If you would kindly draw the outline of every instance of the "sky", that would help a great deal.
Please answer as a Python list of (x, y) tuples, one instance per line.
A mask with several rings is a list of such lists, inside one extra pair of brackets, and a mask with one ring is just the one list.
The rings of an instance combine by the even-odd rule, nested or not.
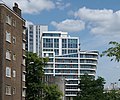
[[(68, 32), (71, 36), (80, 36), (81, 50), (98, 50), (101, 55), (102, 50), (103, 51), (110, 47), (111, 46), (107, 44), (111, 41), (113, 41), (120, 42), (120, 0), (1, 0), (10, 7), (12, 7), (15, 1), (19, 6), (22, 10), (22, 16), (28, 23), (32, 23), (36, 25), (48, 25), (50, 31), (51, 30), (57, 30), (64, 31)], [(99, 57), (97, 71), (96, 76), (99, 76), (104, 77), (108, 86), (111, 83), (117, 82), (120, 87), (120, 82), (118, 82), (118, 79), (120, 79), (120, 64), (114, 61), (111, 62), (109, 58), (105, 57)]]

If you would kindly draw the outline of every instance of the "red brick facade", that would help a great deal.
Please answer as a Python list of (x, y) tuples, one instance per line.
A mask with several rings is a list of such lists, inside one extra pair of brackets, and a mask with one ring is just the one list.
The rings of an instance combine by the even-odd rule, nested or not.
[[(0, 2), (0, 100), (24, 100), (25, 98), (24, 93), (23, 95), (25, 88), (25, 81), (23, 81), (23, 77), (25, 72), (25, 64), (23, 64), (24, 54), (25, 56), (25, 51), (23, 48), (23, 42), (25, 45), (25, 35), (23, 32), (25, 29), (25, 20), (20, 17), (22, 16), (19, 15), (14, 11), (9, 8), (4, 4), (1, 4)], [(8, 59), (6, 57), (6, 52), (8, 52), (9, 50), (8, 58), (10, 57), (10, 59)], [(10, 41), (6, 41), (7, 35), (8, 37), (8, 40), (10, 39)], [(10, 33), (9, 36), (8, 35), (5, 34)], [(19, 7), (18, 10), (20, 10)]]

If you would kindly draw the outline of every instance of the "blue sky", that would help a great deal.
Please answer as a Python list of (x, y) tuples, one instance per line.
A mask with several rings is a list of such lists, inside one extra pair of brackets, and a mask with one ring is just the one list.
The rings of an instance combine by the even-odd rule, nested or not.
[[(49, 30), (58, 30), (65, 31), (69, 32), (70, 35), (75, 36), (80, 36), (81, 50), (98, 50), (101, 54), (101, 52), (109, 47), (108, 43), (111, 41), (115, 41), (120, 42), (120, 0), (8, 0), (1, 0), (4, 1), (8, 6), (12, 7), (13, 3), (17, 2), (22, 10), (23, 14), (23, 18), (29, 22), (39, 25), (40, 24), (49, 26)], [(110, 59), (105, 57), (100, 58), (99, 56), (99, 62), (97, 70), (97, 76), (101, 76), (104, 77), (108, 85), (109, 84), (115, 82), (117, 82), (120, 77), (120, 67), (119, 63), (114, 62), (110, 62)]]

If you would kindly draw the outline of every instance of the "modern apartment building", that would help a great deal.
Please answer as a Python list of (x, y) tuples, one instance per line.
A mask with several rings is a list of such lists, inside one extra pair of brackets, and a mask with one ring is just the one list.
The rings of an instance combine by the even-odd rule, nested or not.
[[(64, 84), (65, 91), (63, 92), (65, 93), (64, 96), (65, 96), (64, 100), (73, 100), (73, 96), (74, 98), (76, 96), (78, 91), (79, 91), (78, 87), (77, 87), (80, 81), (79, 80), (81, 75), (84, 75), (86, 72), (88, 75), (92, 75), (90, 76), (95, 77), (96, 71), (97, 62), (98, 58), (98, 51), (81, 51), (80, 48), (79, 37), (70, 37), (67, 32), (55, 31), (48, 31), (46, 27), (46, 30), (43, 30), (40, 32), (39, 45), (40, 50), (38, 55), (42, 56), (43, 57), (49, 57), (49, 61), (45, 67), (44, 69), (45, 71), (45, 75), (50, 77), (55, 76), (53, 77), (58, 77), (57, 80), (60, 77), (64, 79), (65, 79)], [(30, 41), (31, 41), (28, 37), (28, 47), (34, 48)], [(29, 37), (30, 37), (30, 28), (31, 25), (29, 25), (28, 30)], [(31, 37), (35, 36), (36, 37), (36, 33), (31, 32), (33, 36), (31, 36)], [(32, 42), (33, 41), (36, 41), (36, 38), (33, 38)], [(33, 27), (37, 27), (33, 25), (31, 26)], [(28, 51), (33, 51), (29, 49), (28, 49)], [(37, 53), (36, 51), (35, 53)], [(37, 46), (37, 43), (36, 44)]]
[(16, 3), (15, 4), (12, 11), (12, 9), (11, 9), (3, 3), (0, 3), (0, 100), (25, 100), (25, 63), (25, 41), (26, 43), (25, 34), (25, 21), (21, 16), (21, 11)]
[(42, 48), (42, 57), (49, 57), (49, 61), (45, 68), (45, 74), (48, 75), (52, 75), (56, 77), (64, 77), (65, 79), (65, 100), (72, 100), (74, 96), (76, 96), (78, 91), (79, 91), (78, 87), (80, 75), (84, 75), (86, 72), (88, 75), (92, 75), (90, 76), (95, 77), (97, 62), (98, 56), (98, 52), (96, 51), (80, 51), (79, 38), (77, 37), (70, 37), (67, 32), (53, 31), (44, 31), (42, 34), (41, 40)]
[(48, 26), (40, 25), (29, 25), (27, 26), (26, 39), (27, 37), (26, 50), (27, 50), (31, 52), (36, 53), (39, 55), (40, 55), (40, 50), (41, 52), (40, 47), (40, 39), (43, 31), (47, 31), (48, 30)]

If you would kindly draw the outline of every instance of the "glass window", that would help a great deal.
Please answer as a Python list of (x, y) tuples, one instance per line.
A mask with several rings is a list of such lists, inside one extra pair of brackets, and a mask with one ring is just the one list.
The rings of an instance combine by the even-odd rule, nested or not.
[(55, 55), (59, 55), (59, 49), (54, 49)]
[(26, 89), (24, 87), (22, 91), (22, 96), (25, 97), (26, 93)]
[(23, 75), (22, 80), (25, 81), (25, 73), (23, 71), (23, 73), (22, 77)]
[(13, 26), (16, 27), (16, 20), (13, 20)]
[(10, 33), (6, 31), (6, 41), (11, 43), (11, 33)]
[(12, 19), (8, 14), (6, 17), (6, 23), (10, 25), (11, 25)]
[(63, 49), (62, 52), (62, 54), (67, 54), (67, 50), (65, 49)]
[(24, 28), (23, 33), (24, 34), (26, 34), (26, 30)]
[(53, 39), (49, 38), (44, 38), (43, 41), (43, 47), (46, 48), (53, 48)]
[(23, 41), (23, 50), (25, 50), (25, 43)]
[(16, 94), (16, 88), (13, 88), (13, 94)]
[(62, 48), (67, 48), (67, 39), (62, 39)]
[(68, 48), (77, 48), (78, 46), (77, 47), (78, 40), (76, 39), (68, 39)]
[(11, 60), (11, 54), (10, 50), (7, 50), (6, 53), (6, 59)]
[(78, 51), (76, 50), (68, 50), (68, 53), (76, 53)]
[(17, 71), (13, 70), (13, 75), (14, 79), (16, 76), (16, 72)]
[(13, 55), (13, 59), (15, 62), (16, 58), (16, 55), (14, 53)]
[(43, 36), (56, 37), (60, 37), (61, 34), (57, 33), (50, 33), (52, 34), (48, 33), (43, 33)]
[(11, 86), (7, 85), (6, 84), (5, 91), (6, 96), (7, 95), (11, 95)]
[(14, 45), (16, 42), (16, 37), (13, 36), (13, 40), (12, 41)]
[(25, 67), (25, 59), (23, 59), (23, 64)]
[(11, 68), (10, 67), (6, 67), (6, 77), (11, 77)]
[(54, 48), (59, 48), (59, 39), (54, 39)]

